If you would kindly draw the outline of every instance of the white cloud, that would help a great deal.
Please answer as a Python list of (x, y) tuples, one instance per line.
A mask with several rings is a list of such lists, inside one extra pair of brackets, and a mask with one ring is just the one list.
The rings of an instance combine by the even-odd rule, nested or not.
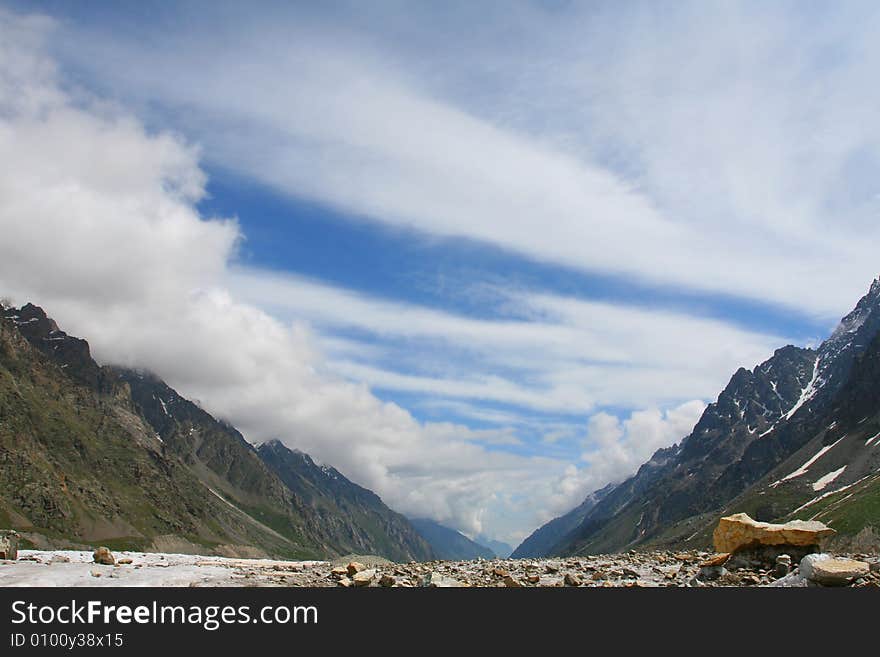
[(42, 303), (67, 331), (88, 338), (99, 360), (152, 368), (187, 396), (200, 400), (208, 410), (233, 421), (252, 441), (280, 437), (375, 490), (400, 511), (433, 517), (474, 534), (488, 530), (505, 537), (519, 536), (535, 522), (534, 507), (543, 505), (539, 496), (511, 515), (508, 502), (517, 492), (548, 485), (564, 470), (561, 461), (486, 450), (484, 444), (516, 445), (516, 436), (506, 428), (474, 430), (448, 423), (419, 423), (404, 408), (376, 399), (365, 385), (345, 381), (326, 372), (316, 337), (304, 323), (283, 324), (255, 306), (236, 300), (223, 286), (240, 232), (234, 221), (200, 218), (192, 203), (201, 196), (204, 175), (198, 166), (197, 151), (174, 135), (149, 133), (130, 115), (78, 91), (75, 99), (59, 87), (53, 65), (39, 47), (52, 24), (0, 13), (0, 159), (16, 165), (0, 168), (0, 289), (15, 300)]
[[(217, 38), (217, 25), (207, 23), (204, 32), (152, 34), (149, 51), (107, 33), (71, 32), (65, 54), (104, 83), (184, 117), (180, 126), (199, 136), (211, 161), (296, 196), (310, 198), (378, 222), (414, 227), (429, 234), (482, 240), (540, 260), (692, 289), (720, 291), (830, 315), (841, 313), (877, 273), (870, 245), (879, 237), (873, 185), (880, 163), (874, 155), (880, 134), (872, 118), (880, 106), (874, 79), (877, 14), (870, 7), (793, 17), (787, 9), (691, 4), (659, 16), (651, 6), (605, 11), (572, 8), (556, 13), (528, 8), (498, 13), (498, 30), (480, 29), (495, 41), (479, 42), (462, 34), (460, 48), (432, 50), (434, 21), (384, 19), (407, 31), (410, 39), (383, 39), (381, 19), (329, 25), (314, 16), (232, 16), (234, 38)], [(511, 50), (509, 33), (519, 34), (523, 47)]]
[[(721, 389), (736, 368), (764, 361), (786, 338), (747, 331), (712, 319), (668, 311), (621, 306), (552, 295), (496, 290), (504, 305), (516, 308), (522, 319), (484, 320), (363, 295), (292, 276), (235, 268), (227, 283), (239, 297), (283, 316), (305, 318), (324, 331), (356, 330), (360, 337), (344, 339), (345, 351), (336, 349), (324, 367), (350, 379), (367, 382), (374, 387), (457, 399), (488, 400), (546, 412), (585, 413), (597, 406), (646, 406), (705, 397)], [(399, 370), (410, 363), (418, 372)]]

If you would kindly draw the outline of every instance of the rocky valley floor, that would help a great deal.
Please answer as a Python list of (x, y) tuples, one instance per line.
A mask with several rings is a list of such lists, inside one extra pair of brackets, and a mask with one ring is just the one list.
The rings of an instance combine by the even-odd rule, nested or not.
[[(639, 552), (571, 558), (446, 561), (399, 564), (377, 557), (351, 555), (333, 562), (238, 559), (180, 554), (121, 552), (112, 555), (113, 564), (96, 563), (92, 551), (41, 551), (21, 550), (17, 561), (0, 560), (0, 586), (149, 586), (172, 587), (264, 586), (357, 588), (370, 587), (497, 587), (518, 588), (551, 587), (716, 587), (805, 586), (816, 584), (802, 574), (808, 568), (795, 561), (787, 577), (778, 564), (771, 567), (742, 563), (713, 564), (713, 553), (701, 551), (675, 552)], [(847, 566), (842, 557), (859, 563), (855, 570), (843, 572), (834, 583), (857, 587), (880, 587), (880, 556), (860, 555), (843, 555), (831, 564)], [(821, 566), (822, 558), (810, 557), (814, 570)]]

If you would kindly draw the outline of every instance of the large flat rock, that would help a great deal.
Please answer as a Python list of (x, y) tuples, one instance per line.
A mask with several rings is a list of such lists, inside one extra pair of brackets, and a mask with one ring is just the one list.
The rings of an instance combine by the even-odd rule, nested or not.
[(855, 579), (866, 576), (870, 570), (868, 563), (851, 559), (835, 557), (824, 554), (807, 555), (800, 563), (800, 574), (813, 582), (828, 586), (846, 586)]
[(740, 513), (721, 518), (713, 534), (715, 550), (721, 553), (729, 553), (748, 548), (779, 545), (806, 546), (819, 545), (820, 541), (837, 532), (820, 522), (795, 520), (784, 524), (775, 524), (755, 521), (745, 513)]

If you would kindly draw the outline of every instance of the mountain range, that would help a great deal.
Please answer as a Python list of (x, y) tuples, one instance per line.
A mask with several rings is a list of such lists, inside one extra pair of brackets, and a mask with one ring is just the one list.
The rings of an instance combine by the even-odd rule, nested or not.
[(433, 549), (405, 517), (389, 509), (378, 496), (346, 479), (341, 473), (275, 441), (254, 448), (233, 426), (217, 419), (148, 372), (97, 365), (86, 341), (66, 334), (42, 309), (29, 303), (21, 308), (4, 308), (0, 314), (0, 526), (21, 530), (28, 544), (55, 547), (95, 544), (140, 550), (210, 553), (235, 556), (273, 556), (295, 558), (324, 558), (353, 553), (381, 555), (395, 561), (428, 560), (435, 556)]
[(678, 444), (659, 450), (630, 478), (591, 494), (579, 507), (536, 530), (512, 553), (514, 557), (587, 554), (618, 551), (639, 547), (702, 547), (711, 542), (711, 531), (720, 516), (743, 511), (761, 521), (782, 521), (795, 518), (822, 520), (838, 531), (838, 543), (849, 546), (876, 547), (880, 541), (880, 304), (880, 278), (817, 350), (786, 345), (752, 370), (738, 369), (713, 404), (709, 404), (691, 433)]

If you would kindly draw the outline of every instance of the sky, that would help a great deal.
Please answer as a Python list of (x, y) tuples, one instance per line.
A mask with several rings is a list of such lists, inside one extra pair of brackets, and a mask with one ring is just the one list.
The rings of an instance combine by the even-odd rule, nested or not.
[(812, 345), (824, 338), (876, 277), (880, 158), (878, 9), (874, 3), (616, 2), (80, 2), (0, 1), (0, 294), (15, 301), (40, 303), (70, 333), (87, 337), (99, 362), (149, 368), (214, 414), (235, 423), (254, 444), (276, 437), (374, 490), (395, 510), (514, 544), (594, 490), (631, 475), (656, 450), (681, 440), (738, 367), (752, 368), (784, 344)]

